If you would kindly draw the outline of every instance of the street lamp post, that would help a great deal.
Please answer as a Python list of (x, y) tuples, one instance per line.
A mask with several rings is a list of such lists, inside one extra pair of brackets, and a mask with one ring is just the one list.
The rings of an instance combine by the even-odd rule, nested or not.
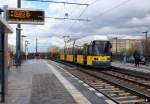
[(70, 41), (73, 41), (73, 47), (72, 51), (73, 57), (73, 61), (77, 60), (76, 59), (75, 53), (76, 55), (75, 50), (75, 44), (77, 39), (80, 39), (78, 38), (70, 38)]
[(21, 38), (20, 34), (22, 29), (19, 27), (17, 27), (16, 30), (16, 55), (17, 55), (16, 59), (17, 65), (21, 66), (21, 44), (20, 46), (21, 43), (20, 38)]
[(64, 57), (66, 60), (66, 44), (68, 41), (70, 36), (63, 36), (65, 44), (64, 47)]
[[(21, 66), (21, 30), (20, 32), (21, 28), (21, 24), (17, 24), (16, 33), (16, 57), (17, 55), (16, 59), (17, 65)], [(21, 0), (17, 0), (17, 8), (21, 8)]]
[(144, 31), (146, 32), (141, 32), (145, 34), (145, 43), (144, 41), (145, 48), (144, 50), (146, 51), (143, 53), (147, 55), (148, 53), (148, 49), (147, 51), (148, 45), (148, 31)]
[(29, 43), (30, 45), (29, 41), (25, 40), (25, 51), (26, 61), (27, 59), (27, 47)]
[(23, 38), (28, 37), (25, 35), (21, 35), (22, 39), (22, 44), (21, 42), (22, 46), (21, 45), (22, 49), (21, 47), (22, 51), (23, 53)]
[(145, 38), (147, 42), (148, 38), (148, 31), (143, 32), (141, 33), (145, 33)]

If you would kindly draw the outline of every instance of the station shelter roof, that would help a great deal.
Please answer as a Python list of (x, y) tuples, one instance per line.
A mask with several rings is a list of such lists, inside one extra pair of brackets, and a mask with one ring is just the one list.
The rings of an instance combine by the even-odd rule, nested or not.
[(7, 22), (8, 21), (4, 20), (0, 15), (0, 27), (4, 27), (6, 31), (4, 32), (9, 33), (13, 33), (13, 29), (11, 27)]

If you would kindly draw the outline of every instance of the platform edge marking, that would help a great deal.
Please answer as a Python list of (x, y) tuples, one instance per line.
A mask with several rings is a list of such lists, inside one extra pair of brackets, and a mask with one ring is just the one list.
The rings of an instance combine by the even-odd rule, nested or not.
[(111, 100), (104, 100), (109, 104), (117, 104)]
[[(56, 70), (55, 69), (53, 66), (48, 63), (49, 62), (44, 61), (51, 70), (56, 76), (59, 80), (69, 92), (78, 104), (91, 104), (91, 102), (80, 92), (66, 79)], [(64, 70), (64, 69), (57, 65), (56, 64), (57, 67)]]
[(104, 95), (102, 93), (96, 92), (95, 94), (100, 97), (103, 97)]

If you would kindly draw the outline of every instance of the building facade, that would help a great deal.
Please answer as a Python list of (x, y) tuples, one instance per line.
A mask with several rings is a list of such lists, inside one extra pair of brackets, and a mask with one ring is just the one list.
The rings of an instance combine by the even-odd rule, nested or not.
[(142, 50), (142, 46), (141, 42), (142, 38), (140, 39), (126, 38), (125, 39), (119, 38), (113, 38), (111, 39), (110, 40), (110, 41), (112, 45), (112, 53), (120, 54), (126, 52), (127, 52), (131, 49), (140, 48), (138, 49)]

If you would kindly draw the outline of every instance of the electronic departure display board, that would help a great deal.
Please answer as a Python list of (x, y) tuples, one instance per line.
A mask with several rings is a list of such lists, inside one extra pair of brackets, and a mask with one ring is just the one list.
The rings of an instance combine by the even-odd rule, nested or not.
[(7, 15), (8, 19), (7, 17), (9, 23), (14, 24), (19, 24), (17, 23), (24, 24), (44, 24), (44, 15), (45, 17), (44, 11), (40, 10), (25, 9), (21, 8), (20, 9), (16, 8), (18, 9), (9, 9), (8, 12), (8, 17)]

